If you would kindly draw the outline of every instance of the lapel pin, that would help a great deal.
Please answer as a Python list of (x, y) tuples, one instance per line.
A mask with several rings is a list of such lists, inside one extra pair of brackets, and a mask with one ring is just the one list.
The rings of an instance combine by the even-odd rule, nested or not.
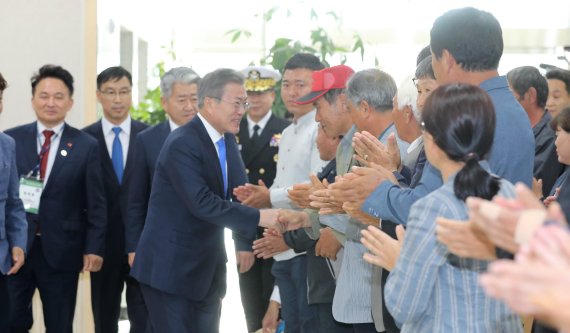
[(72, 143), (70, 142), (68, 142), (67, 145), (68, 148), (72, 148)]
[(68, 153), (67, 152), (66, 150), (61, 150), (60, 152), (61, 156), (66, 157)]

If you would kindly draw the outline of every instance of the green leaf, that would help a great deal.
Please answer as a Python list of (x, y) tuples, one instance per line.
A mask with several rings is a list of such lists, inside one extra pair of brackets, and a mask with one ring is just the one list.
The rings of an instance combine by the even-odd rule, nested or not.
[(330, 11), (326, 13), (328, 15), (334, 18), (334, 20), (338, 22), (340, 20), (338, 15), (334, 12), (332, 11)]
[(264, 19), (267, 23), (268, 22), (272, 19), (273, 15), (278, 9), (280, 7), (276, 6), (270, 9), (265, 13), (264, 14)]
[(232, 43), (236, 42), (237, 40), (241, 35), (241, 31), (236, 31), (233, 36), (231, 40)]
[(315, 8), (311, 8), (310, 17), (311, 20), (316, 19), (314, 20), (318, 20), (318, 16), (315, 10), (313, 9)]

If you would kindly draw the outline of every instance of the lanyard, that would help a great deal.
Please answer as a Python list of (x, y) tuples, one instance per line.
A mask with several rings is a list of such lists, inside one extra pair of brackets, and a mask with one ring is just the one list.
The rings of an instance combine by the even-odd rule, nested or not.
[(40, 151), (38, 155), (38, 162), (35, 166), (35, 167), (25, 176), (29, 178), (32, 177), (35, 173), (36, 177), (39, 181), (40, 174), (39, 172), (41, 161), (44, 157), (46, 153), (50, 150), (51, 144), (51, 143), (59, 137), (63, 131), (63, 130), (65, 126), (62, 126), (60, 130), (54, 133), (50, 139), (50, 144), (44, 147), (41, 141), (41, 137), (43, 136), (43, 132), (39, 132), (37, 138), (37, 142), (40, 147)]

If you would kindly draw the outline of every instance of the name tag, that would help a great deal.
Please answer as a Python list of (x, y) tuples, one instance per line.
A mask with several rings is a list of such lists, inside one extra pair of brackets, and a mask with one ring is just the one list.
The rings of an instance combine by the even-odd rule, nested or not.
[(19, 195), (23, 203), (26, 212), (30, 213), (37, 214), (39, 210), (40, 200), (43, 189), (43, 185), (42, 181), (33, 178), (21, 177), (20, 182)]

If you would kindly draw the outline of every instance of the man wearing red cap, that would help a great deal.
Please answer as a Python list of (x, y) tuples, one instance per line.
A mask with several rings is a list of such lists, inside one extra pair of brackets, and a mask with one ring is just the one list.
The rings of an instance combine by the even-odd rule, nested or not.
[[(353, 156), (355, 152), (352, 146), (352, 137), (359, 131), (367, 131), (385, 144), (390, 134), (395, 132), (391, 115), (392, 99), (396, 92), (396, 86), (392, 78), (386, 73), (374, 69), (361, 71), (353, 75), (341, 85), (346, 66), (338, 66), (313, 74), (314, 82), (320, 82), (315, 76), (321, 76), (324, 86), (318, 87), (313, 86), (314, 92), (298, 101), (302, 103), (313, 102), (317, 107), (318, 119), (323, 126), (332, 132), (338, 134), (349, 127), (339, 146), (336, 157), (338, 175), (343, 175), (349, 172), (358, 162)], [(313, 212), (308, 215), (313, 228), (312, 236), (323, 238), (323, 230), (332, 229), (339, 242), (343, 243), (344, 253), (336, 256), (342, 258), (342, 262), (337, 264), (337, 278), (332, 310), (334, 319), (340, 322), (352, 324), (354, 332), (383, 332), (384, 328), (382, 317), (373, 318), (378, 326), (374, 326), (371, 314), (371, 282), (379, 285), (380, 281), (372, 281), (372, 268), (362, 261), (362, 254), (367, 251), (360, 242), (360, 230), (364, 227), (364, 223), (378, 223), (378, 219), (373, 219), (357, 212), (350, 211), (351, 217), (344, 210), (341, 202), (336, 202), (324, 191), (317, 191), (313, 193), (313, 203), (329, 208), (320, 210), (321, 216)], [(337, 89), (335, 100), (326, 99), (333, 90), (322, 92), (323, 88), (334, 86), (331, 82), (335, 77), (338, 81), (336, 86), (345, 86), (346, 89)], [(402, 142), (400, 146), (402, 157), (408, 145)], [(326, 211), (329, 215), (321, 215)], [(361, 162), (368, 163), (364, 158)], [(336, 106), (336, 110), (330, 106)]]

